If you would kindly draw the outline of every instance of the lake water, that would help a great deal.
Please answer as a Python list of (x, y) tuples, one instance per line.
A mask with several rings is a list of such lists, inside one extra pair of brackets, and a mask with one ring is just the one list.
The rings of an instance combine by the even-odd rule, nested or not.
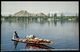
[(14, 46), (14, 42), (12, 41), (11, 40), (13, 34), (15, 30), (16, 30), (20, 38), (23, 38), (28, 35), (34, 35), (40, 38), (48, 39), (53, 41), (54, 43), (47, 46), (54, 48), (55, 49), (66, 49), (64, 50), (71, 49), (69, 50), (73, 49), (77, 49), (78, 51), (79, 47), (79, 25), (77, 21), (61, 21), (47, 20), (48, 21), (42, 20), (43, 21), (32, 19), (34, 20), (26, 19), (16, 19), (18, 20), (14, 19), (4, 19), (3, 21), (2, 19), (1, 28), (1, 50), (4, 51), (14, 51), (12, 50), (17, 51), (15, 50), (20, 51), (23, 51), (24, 49), (29, 50), (30, 49), (31, 50), (35, 50), (32, 48), (28, 48), (25, 43), (18, 43), (17, 47), (15, 48), (17, 49), (13, 48), (16, 47)]

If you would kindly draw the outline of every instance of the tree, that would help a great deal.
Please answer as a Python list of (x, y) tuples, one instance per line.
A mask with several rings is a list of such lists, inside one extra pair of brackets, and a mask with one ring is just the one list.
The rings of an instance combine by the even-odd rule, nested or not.
[(57, 18), (57, 13), (54, 14), (54, 19)]
[(9, 14), (9, 18), (10, 17), (13, 15)]
[(50, 13), (49, 12), (48, 17), (50, 17)]
[(62, 20), (64, 16), (62, 12), (61, 14), (61, 18)]
[(57, 13), (56, 14), (55, 12), (54, 17), (57, 17)]

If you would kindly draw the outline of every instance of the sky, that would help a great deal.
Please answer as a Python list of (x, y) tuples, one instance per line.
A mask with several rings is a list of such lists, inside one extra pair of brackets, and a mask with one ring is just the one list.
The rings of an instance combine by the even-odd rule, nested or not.
[(12, 15), (15, 13), (20, 11), (21, 10), (25, 10), (31, 13), (39, 13), (43, 12), (45, 14), (50, 14), (48, 13), (52, 14), (57, 13), (59, 15), (62, 13), (64, 13), (64, 15), (76, 15), (76, 12), (78, 15), (79, 11), (79, 2), (77, 1), (1, 1), (1, 14), (6, 16), (11, 14)]

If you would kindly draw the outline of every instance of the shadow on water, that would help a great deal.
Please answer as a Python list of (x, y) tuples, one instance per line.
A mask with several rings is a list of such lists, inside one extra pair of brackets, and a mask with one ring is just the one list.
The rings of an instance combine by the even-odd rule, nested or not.
[[(26, 44), (25, 48), (28, 49), (26, 48), (30, 49), (28, 48), (39, 49), (55, 49), (53, 48), (43, 44), (38, 44), (26, 43)], [(14, 42), (14, 45), (15, 51), (19, 42), (15, 41), (12, 41)]]
[(26, 48), (33, 48), (44, 49), (55, 49), (53, 48), (43, 44), (35, 44), (27, 43), (26, 46)]
[(13, 41), (14, 45), (14, 49), (16, 49), (18, 44), (18, 42), (17, 41)]
[(54, 25), (56, 26), (57, 25), (57, 21), (55, 19), (54, 21)]

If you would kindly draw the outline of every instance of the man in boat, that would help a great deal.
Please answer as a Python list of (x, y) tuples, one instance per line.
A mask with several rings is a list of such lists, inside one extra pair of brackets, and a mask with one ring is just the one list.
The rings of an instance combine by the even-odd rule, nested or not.
[(19, 37), (16, 31), (14, 31), (13, 38), (12, 37), (13, 41), (15, 38), (19, 38)]

